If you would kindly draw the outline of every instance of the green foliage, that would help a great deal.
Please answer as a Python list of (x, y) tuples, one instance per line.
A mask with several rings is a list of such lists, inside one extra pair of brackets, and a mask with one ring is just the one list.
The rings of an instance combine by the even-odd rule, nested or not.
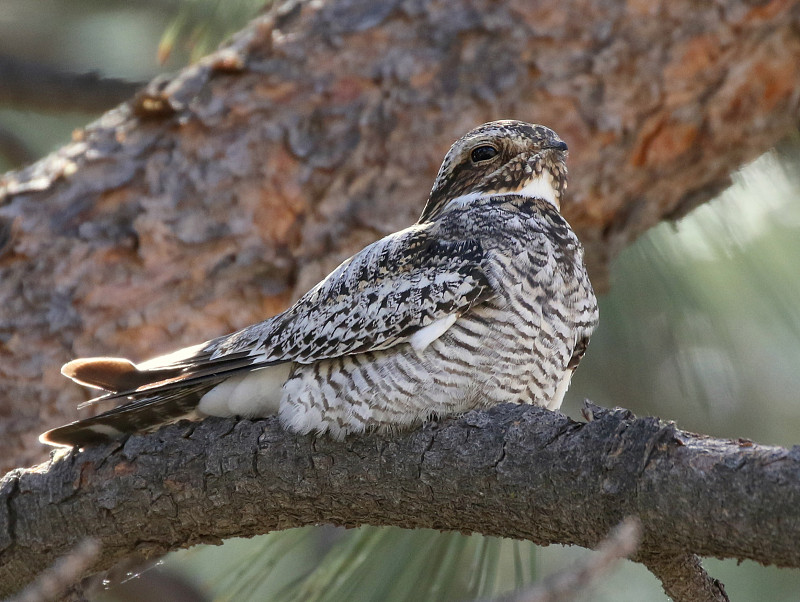
[(182, 46), (190, 51), (191, 60), (197, 60), (215, 47), (224, 39), (242, 27), (245, 22), (254, 16), (259, 9), (269, 4), (270, 0), (229, 0), (225, 2), (218, 0), (184, 0), (180, 3), (178, 12), (166, 29), (159, 44), (158, 55), (160, 62), (165, 62), (176, 46)]
[(725, 437), (749, 437), (762, 443), (795, 444), (800, 424), (796, 391), (800, 389), (800, 304), (800, 281), (797, 269), (800, 258), (800, 216), (798, 164), (795, 153), (769, 153), (735, 176), (735, 185), (718, 199), (699, 208), (676, 225), (661, 224), (628, 249), (614, 263), (612, 289), (601, 301), (601, 323), (571, 389), (567, 412), (577, 416), (577, 404), (585, 396), (600, 404), (625, 406), (635, 411), (677, 421), (681, 427)]
[(379, 600), (389, 602), (412, 600), (465, 600), (496, 595), (532, 582), (535, 575), (535, 553), (532, 544), (494, 538), (432, 531), (369, 527), (347, 530), (324, 527), (311, 527), (269, 534), (249, 541), (241, 540), (228, 542), (221, 548), (200, 548), (172, 555), (166, 564), (190, 573), (215, 600), (272, 600), (276, 602), (328, 602), (354, 600)]

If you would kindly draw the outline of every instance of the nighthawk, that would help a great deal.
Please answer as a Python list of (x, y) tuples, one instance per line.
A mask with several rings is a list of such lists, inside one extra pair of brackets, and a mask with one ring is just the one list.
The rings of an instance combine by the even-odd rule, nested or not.
[(549, 128), (517, 121), (496, 121), (477, 127), (455, 142), (445, 157), (418, 222), (372, 244), (347, 260), (282, 314), (228, 335), (137, 364), (126, 359), (105, 357), (73, 360), (61, 372), (78, 383), (107, 392), (87, 403), (120, 400), (122, 405), (96, 416), (44, 432), (41, 442), (71, 447), (147, 429), (185, 417), (218, 416), (256, 417), (277, 413), (284, 426), (297, 433), (327, 433), (337, 438), (375, 428), (417, 424), (433, 416), (443, 417), (504, 402), (522, 402), (558, 409), (598, 319), (596, 300), (584, 266), (582, 245), (559, 211), (566, 184), (567, 145)]

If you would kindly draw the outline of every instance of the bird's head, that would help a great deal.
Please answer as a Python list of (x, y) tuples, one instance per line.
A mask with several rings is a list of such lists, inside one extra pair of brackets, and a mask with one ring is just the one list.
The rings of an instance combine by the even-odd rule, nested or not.
[(450, 202), (455, 201), (463, 205), (480, 196), (491, 194), (515, 193), (543, 199), (560, 209), (561, 198), (566, 188), (567, 171), (566, 166), (567, 146), (555, 132), (545, 126), (510, 120), (504, 120), (487, 123), (477, 127), (455, 142), (445, 157), (419, 221), (423, 222), (435, 218)]

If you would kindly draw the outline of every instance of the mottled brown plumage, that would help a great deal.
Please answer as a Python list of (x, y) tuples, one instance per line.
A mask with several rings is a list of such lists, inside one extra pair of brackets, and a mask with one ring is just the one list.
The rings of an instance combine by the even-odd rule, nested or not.
[(432, 415), (444, 416), (506, 401), (533, 403), (557, 409), (597, 321), (596, 301), (585, 270), (581, 245), (558, 211), (566, 185), (566, 145), (547, 127), (512, 121), (484, 123), (455, 143), (445, 158), (419, 222), (370, 245), (344, 263), (284, 313), (233, 334), (137, 365), (116, 358), (77, 360), (66, 365), (63, 372), (78, 381), (110, 391), (97, 401), (124, 400), (124, 404), (99, 416), (52, 430), (42, 436), (44, 442), (59, 445), (83, 445), (96, 439), (148, 428), (188, 415), (226, 415), (259, 416), (278, 412), (284, 425), (297, 432), (326, 432), (338, 437), (376, 427), (416, 424)]

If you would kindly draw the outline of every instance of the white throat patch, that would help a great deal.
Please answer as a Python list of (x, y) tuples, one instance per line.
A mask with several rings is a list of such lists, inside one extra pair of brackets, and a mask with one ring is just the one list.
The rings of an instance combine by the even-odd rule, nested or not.
[[(527, 184), (523, 187), (515, 191), (505, 191), (491, 196), (518, 195), (545, 200), (560, 211), (560, 206), (554, 184), (553, 178), (549, 170), (545, 168), (540, 175), (535, 177)], [(487, 196), (487, 193), (479, 192), (472, 192), (455, 198), (448, 202), (447, 206), (464, 206), (469, 204), (480, 197)]]
[(551, 204), (560, 210), (560, 206), (558, 200), (558, 196), (554, 186), (553, 178), (549, 170), (544, 168), (540, 176), (534, 178), (516, 193), (527, 197), (543, 199)]

